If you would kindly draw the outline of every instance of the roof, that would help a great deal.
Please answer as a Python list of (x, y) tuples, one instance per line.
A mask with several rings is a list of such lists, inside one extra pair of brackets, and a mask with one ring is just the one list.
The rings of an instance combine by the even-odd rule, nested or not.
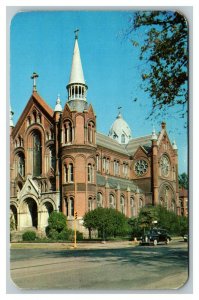
[(115, 140), (112, 139), (112, 138), (101, 133), (97, 133), (96, 136), (96, 143), (97, 145), (114, 151), (124, 154), (128, 155), (128, 153), (125, 148), (125, 146), (120, 144)]
[[(106, 176), (106, 177), (100, 174), (97, 174), (97, 185), (100, 186), (104, 186), (108, 184), (111, 189), (118, 189), (119, 186), (120, 190), (127, 190), (127, 188), (130, 188), (131, 191), (136, 192), (137, 190), (137, 185), (134, 184), (132, 180), (125, 179), (113, 177), (114, 176)], [(142, 192), (140, 188), (139, 190), (141, 192)]]
[(123, 154), (130, 155), (134, 155), (139, 146), (142, 146), (146, 152), (149, 152), (151, 149), (151, 135), (149, 135), (137, 138), (131, 139), (127, 145), (123, 145), (109, 137), (101, 133), (97, 133), (96, 136), (96, 141), (97, 145)]
[(75, 41), (73, 56), (72, 62), (71, 71), (69, 82), (69, 84), (76, 83), (80, 83), (85, 84), (84, 76), (82, 66), (80, 54), (78, 43), (78, 41), (76, 38)]
[(146, 150), (144, 151), (149, 152), (151, 148), (151, 134), (149, 135), (137, 138), (131, 139), (127, 145), (126, 144), (126, 148), (127, 152), (131, 155), (135, 155), (134, 154), (140, 145), (141, 146)]

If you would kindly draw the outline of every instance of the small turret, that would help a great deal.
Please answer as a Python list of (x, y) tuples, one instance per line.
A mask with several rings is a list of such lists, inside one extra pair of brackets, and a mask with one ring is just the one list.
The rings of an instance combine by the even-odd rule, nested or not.
[(10, 127), (14, 128), (12, 127), (14, 127), (13, 117), (14, 113), (11, 108), (11, 105), (10, 108)]
[(157, 141), (157, 136), (155, 131), (155, 127), (153, 125), (153, 128), (151, 140), (153, 141)]
[(178, 150), (178, 149), (175, 139), (172, 144), (172, 146), (174, 150)]
[(60, 95), (58, 94), (55, 107), (54, 112), (62, 112), (62, 108), (61, 104)]

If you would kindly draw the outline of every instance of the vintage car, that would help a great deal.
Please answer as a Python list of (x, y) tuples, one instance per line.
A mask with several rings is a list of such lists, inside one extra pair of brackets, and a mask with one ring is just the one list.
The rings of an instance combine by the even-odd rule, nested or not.
[(153, 244), (154, 246), (162, 242), (166, 244), (169, 244), (170, 240), (171, 242), (171, 238), (170, 236), (165, 229), (160, 229), (154, 228), (156, 229), (152, 229), (144, 233), (142, 237), (141, 238), (140, 244), (142, 245), (147, 244)]

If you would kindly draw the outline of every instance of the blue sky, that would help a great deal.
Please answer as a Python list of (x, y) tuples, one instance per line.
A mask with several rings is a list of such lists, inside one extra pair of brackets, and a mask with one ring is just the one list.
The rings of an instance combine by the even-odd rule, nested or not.
[[(67, 99), (66, 86), (69, 80), (74, 42), (74, 30), (79, 27), (79, 44), (85, 80), (88, 86), (88, 102), (92, 104), (97, 116), (97, 131), (107, 134), (118, 113), (118, 106), (122, 106), (122, 115), (132, 129), (133, 138), (151, 133), (153, 124), (159, 132), (161, 120), (146, 120), (150, 107), (150, 98), (140, 89), (141, 79), (141, 70), (144, 66), (139, 60), (139, 49), (132, 46), (129, 39), (124, 39), (123, 33), (128, 27), (129, 16), (132, 16), (132, 11), (71, 11), (60, 12), (34, 12), (18, 13), (12, 20), (10, 32), (10, 100), (12, 108), (15, 114), (14, 118), (15, 124), (32, 94), (32, 83), (30, 78), (34, 70), (39, 74), (37, 85), (38, 92), (47, 103), (54, 109), (57, 94), (60, 94), (63, 107)], [(179, 173), (187, 172), (187, 131), (183, 128), (184, 120), (178, 119), (175, 114), (175, 108), (170, 115), (164, 116), (171, 141), (176, 140), (179, 150)], [(138, 98), (137, 103), (132, 100)]]

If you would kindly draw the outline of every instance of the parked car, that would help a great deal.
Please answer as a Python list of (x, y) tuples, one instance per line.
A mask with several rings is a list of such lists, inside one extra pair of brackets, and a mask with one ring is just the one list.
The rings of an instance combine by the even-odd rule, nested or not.
[(164, 242), (165, 244), (169, 244), (170, 240), (171, 242), (171, 238), (170, 236), (167, 232), (167, 231), (163, 229), (159, 229), (155, 228), (148, 231), (142, 236), (140, 244), (142, 245), (145, 244), (151, 244), (156, 245), (161, 242)]

